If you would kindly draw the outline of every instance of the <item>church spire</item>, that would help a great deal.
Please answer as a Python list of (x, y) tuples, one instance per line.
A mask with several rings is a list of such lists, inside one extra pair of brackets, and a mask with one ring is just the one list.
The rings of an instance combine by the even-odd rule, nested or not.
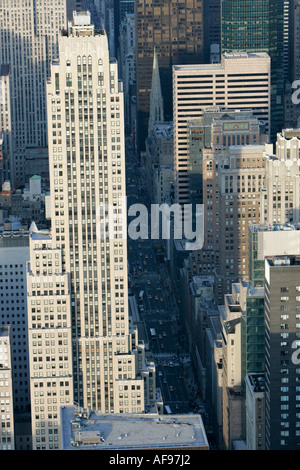
[(154, 47), (153, 65), (152, 80), (151, 90), (150, 97), (150, 111), (148, 127), (148, 136), (154, 123), (159, 122), (164, 122), (164, 113), (163, 100), (161, 88), (158, 59), (156, 48)]

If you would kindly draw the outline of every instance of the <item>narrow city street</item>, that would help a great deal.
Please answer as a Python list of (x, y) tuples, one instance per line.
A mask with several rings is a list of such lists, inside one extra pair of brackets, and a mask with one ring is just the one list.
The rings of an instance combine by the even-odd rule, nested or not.
[[(195, 394), (197, 390), (194, 378), (189, 354), (185, 347), (185, 340), (179, 322), (179, 312), (159, 240), (143, 239), (133, 240), (128, 237), (129, 285), (131, 294), (135, 297), (130, 302), (135, 313), (135, 319), (144, 322), (149, 342), (150, 355), (155, 362), (157, 374), (157, 387), (161, 389), (164, 405), (174, 413), (187, 413), (201, 411), (202, 407), (199, 398)], [(133, 204), (139, 203), (149, 207), (150, 203), (146, 190), (145, 169), (140, 166), (129, 139), (127, 139), (126, 156), (127, 200), (128, 207)]]

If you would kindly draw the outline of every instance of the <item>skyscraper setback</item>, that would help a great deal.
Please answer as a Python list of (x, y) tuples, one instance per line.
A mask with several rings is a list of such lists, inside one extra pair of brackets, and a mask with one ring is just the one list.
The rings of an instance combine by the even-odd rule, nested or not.
[[(105, 33), (95, 34), (88, 12), (74, 14), (72, 25), (59, 42), (59, 60), (51, 66), (51, 78), (47, 84), (49, 156), (50, 164), (52, 233), (37, 232), (32, 235), (30, 265), (28, 272), (29, 298), (29, 325), (33, 342), (40, 338), (39, 364), (34, 363), (34, 350), (31, 351), (31, 388), (33, 395), (38, 382), (56, 381), (56, 392), (66, 403), (73, 400), (81, 406), (104, 412), (142, 412), (147, 404), (155, 399), (155, 370), (153, 365), (146, 364), (144, 346), (138, 340), (138, 331), (134, 328), (129, 329), (127, 275), (127, 244), (122, 232), (126, 224), (126, 213), (121, 202), (125, 195), (124, 124), (122, 86), (118, 79), (117, 63), (109, 58), (107, 37)], [(108, 223), (104, 207), (113, 207), (112, 237), (102, 239), (100, 228)], [(53, 355), (47, 349), (47, 336), (58, 340), (58, 348)], [(42, 420), (42, 413), (33, 414), (33, 431)], [(47, 439), (48, 446), (56, 444)], [(35, 311), (38, 301), (39, 315)]]

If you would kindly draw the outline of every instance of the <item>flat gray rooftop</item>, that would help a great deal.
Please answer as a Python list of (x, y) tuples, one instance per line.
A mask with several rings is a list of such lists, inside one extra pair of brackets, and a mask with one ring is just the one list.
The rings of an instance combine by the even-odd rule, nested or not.
[(209, 445), (207, 439), (201, 416), (199, 414), (193, 415), (170, 415), (148, 414), (102, 414), (93, 412), (86, 418), (75, 416), (76, 408), (71, 406), (61, 408), (61, 418), (63, 450), (71, 450), (78, 449), (85, 450), (144, 449), (185, 448), (189, 447), (209, 449)]

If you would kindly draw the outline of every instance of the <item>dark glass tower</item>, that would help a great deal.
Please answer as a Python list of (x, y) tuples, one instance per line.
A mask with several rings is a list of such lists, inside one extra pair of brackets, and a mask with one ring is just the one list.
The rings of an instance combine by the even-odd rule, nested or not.
[(136, 70), (137, 92), (137, 146), (139, 152), (145, 150), (145, 140), (147, 136), (150, 104), (153, 58), (154, 47), (158, 54), (162, 92), (164, 103), (164, 117), (165, 121), (171, 121), (173, 116), (172, 99), (172, 66), (182, 64), (196, 64), (203, 63), (203, 0), (185, 0), (181, 1), (165, 0), (137, 0), (135, 4), (136, 40)]
[(269, 28), (270, 16), (269, 7), (271, 2), (267, 0), (222, 0), (222, 51), (235, 51), (239, 50), (250, 51), (260, 51), (268, 49), (269, 37), (270, 32)]
[(276, 133), (281, 131), (284, 125), (284, 72), (283, 59), (284, 37), (284, 2), (281, 0), (222, 0), (221, 11), (222, 33), (222, 52), (236, 52), (240, 51), (255, 52), (267, 52), (271, 58), (271, 139), (273, 142), (276, 138)]

